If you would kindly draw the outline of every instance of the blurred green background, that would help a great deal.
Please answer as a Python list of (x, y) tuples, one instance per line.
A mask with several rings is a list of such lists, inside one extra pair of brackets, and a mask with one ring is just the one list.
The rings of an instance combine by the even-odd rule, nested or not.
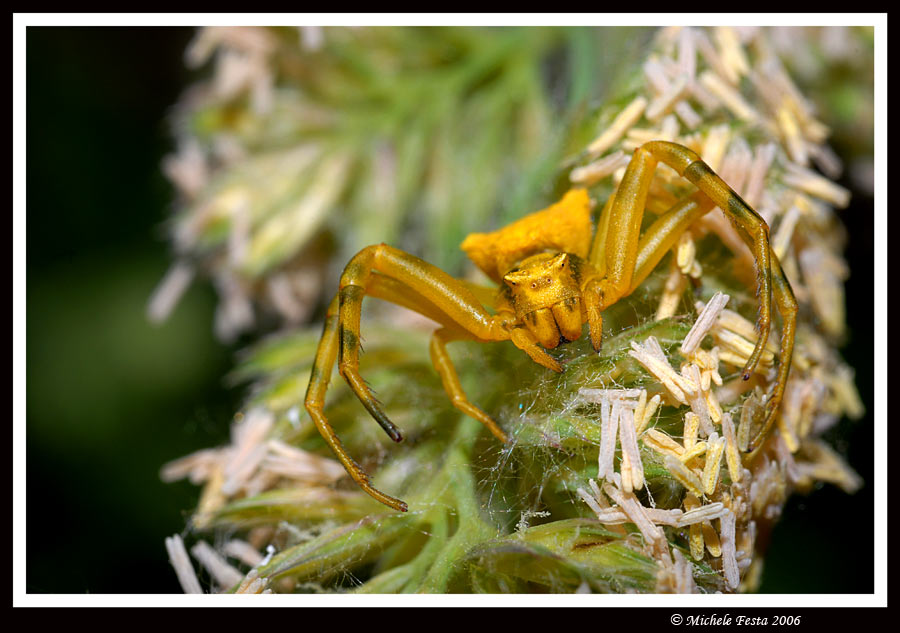
[[(226, 388), (223, 380), (241, 343), (226, 348), (212, 337), (214, 294), (208, 281), (194, 284), (165, 325), (153, 327), (145, 319), (146, 301), (172, 261), (162, 230), (175, 194), (159, 168), (162, 157), (174, 147), (164, 119), (181, 92), (196, 76), (184, 69), (183, 52), (194, 30), (178, 28), (27, 28), (27, 361), (27, 547), (26, 590), (30, 593), (173, 593), (181, 590), (167, 560), (163, 538), (183, 531), (199, 490), (186, 481), (164, 485), (157, 476), (163, 462), (225, 441), (230, 418), (240, 404), (241, 388)], [(837, 429), (838, 444), (867, 483), (854, 497), (827, 486), (806, 497), (793, 497), (772, 539), (762, 590), (766, 592), (873, 592), (871, 410), (863, 420)], [(847, 253), (853, 275), (846, 289), (851, 336), (843, 355), (856, 370), (862, 400), (872, 407), (872, 201), (870, 195), (855, 190), (853, 206), (843, 213), (851, 236)], [(833, 144), (839, 155), (848, 148), (839, 136)]]
[(159, 467), (168, 460), (224, 440), (240, 393), (224, 389), (221, 379), (231, 365), (231, 351), (215, 341), (211, 328), (215, 296), (208, 284), (194, 284), (165, 326), (152, 327), (143, 314), (148, 297), (171, 263), (162, 228), (173, 194), (160, 169), (160, 159), (171, 147), (164, 116), (189, 80), (181, 58), (192, 29), (27, 28), (27, 592), (153, 593), (181, 591), (167, 560), (163, 538), (184, 529), (186, 515), (196, 498), (196, 488), (185, 481), (169, 486), (158, 480)]

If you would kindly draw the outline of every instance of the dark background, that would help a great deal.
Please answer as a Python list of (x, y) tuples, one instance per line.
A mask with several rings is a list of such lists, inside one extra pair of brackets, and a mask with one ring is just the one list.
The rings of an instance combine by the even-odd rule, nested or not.
[[(159, 169), (162, 157), (174, 148), (166, 123), (167, 112), (195, 76), (184, 69), (183, 52), (194, 30), (166, 28), (27, 28), (27, 205), (26, 408), (27, 546), (26, 591), (30, 593), (169, 593), (182, 591), (167, 560), (164, 537), (181, 532), (200, 489), (188, 483), (163, 484), (157, 475), (161, 464), (197, 449), (222, 444), (242, 391), (225, 387), (222, 378), (232, 366), (234, 349), (220, 345), (211, 335), (215, 296), (208, 282), (195, 283), (164, 326), (152, 327), (143, 316), (147, 300), (171, 262), (163, 228), (175, 195)], [(853, 497), (830, 485), (790, 501), (769, 549), (762, 591), (780, 593), (873, 593), (872, 411), (862, 421), (840, 425), (838, 446), (868, 483)], [(855, 191), (853, 206), (842, 213), (850, 235), (847, 254), (853, 275), (846, 289), (851, 338), (842, 353), (856, 372), (862, 399), (871, 408), (873, 364), (873, 230), (871, 197)], [(833, 145), (841, 155), (840, 138)]]

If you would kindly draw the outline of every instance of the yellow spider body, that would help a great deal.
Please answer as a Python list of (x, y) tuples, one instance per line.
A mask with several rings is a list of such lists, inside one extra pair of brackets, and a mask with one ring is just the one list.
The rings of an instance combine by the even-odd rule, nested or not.
[(504, 294), (514, 309), (516, 319), (524, 324), (545, 348), (552, 349), (560, 343), (560, 336), (570, 341), (580, 337), (584, 319), (581, 296), (580, 267), (574, 255), (562, 253), (556, 255), (550, 254), (541, 254), (530, 257), (502, 278), (506, 285)]
[[(690, 149), (670, 142), (652, 141), (636, 149), (616, 193), (606, 201), (594, 231), (590, 220), (591, 202), (585, 189), (571, 190), (557, 203), (494, 232), (471, 234), (460, 247), (499, 287), (491, 302), (489, 290), (458, 280), (417, 257), (383, 244), (367, 247), (352, 258), (342, 274), (339, 291), (329, 308), (306, 395), (306, 407), (316, 426), (353, 479), (371, 496), (397, 510), (406, 511), (406, 504), (373, 488), (364, 472), (346, 452), (323, 413), (325, 394), (334, 363), (364, 406), (395, 442), (403, 438), (377, 402), (358, 372), (360, 310), (363, 297), (369, 295), (393, 302), (429, 317), (443, 326), (432, 335), (430, 357), (454, 406), (484, 424), (502, 442), (508, 441), (505, 433), (490, 416), (467, 400), (444, 345), (460, 338), (488, 342), (509, 340), (541, 365), (560, 373), (564, 368), (544, 350), (578, 338), (586, 322), (593, 348), (599, 351), (602, 340), (602, 311), (635, 290), (693, 222), (718, 205), (729, 217), (755, 256), (758, 284), (757, 342), (742, 374), (748, 380), (769, 338), (772, 296), (783, 320), (779, 369), (762, 428), (752, 443), (758, 449), (771, 427), (783, 393), (792, 354), (797, 306), (787, 279), (769, 245), (767, 224)], [(657, 163), (664, 162), (696, 186), (697, 190), (660, 215), (642, 235), (640, 230), (648, 192)], [(492, 305), (492, 315), (477, 297)]]
[[(460, 247), (488, 276), (502, 284), (495, 302), (499, 311), (512, 312), (516, 321), (522, 323), (534, 336), (543, 347), (550, 349), (557, 347), (562, 337), (570, 341), (580, 337), (586, 316), (582, 306), (582, 273), (589, 267), (584, 260), (589, 252), (591, 229), (589, 196), (583, 188), (568, 192), (559, 202), (490, 234), (476, 233), (467, 237)], [(555, 363), (551, 368), (559, 370)]]

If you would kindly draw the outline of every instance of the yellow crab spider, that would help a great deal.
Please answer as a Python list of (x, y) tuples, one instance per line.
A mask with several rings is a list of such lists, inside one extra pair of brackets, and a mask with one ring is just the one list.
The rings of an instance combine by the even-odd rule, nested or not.
[[(386, 415), (359, 374), (359, 345), (361, 302), (366, 295), (390, 301), (427, 316), (443, 326), (432, 334), (429, 355), (455, 408), (483, 423), (503, 443), (508, 438), (497, 422), (467, 399), (445, 347), (447, 343), (462, 339), (490, 342), (509, 340), (542, 366), (560, 373), (564, 368), (544, 350), (578, 338), (586, 321), (593, 349), (600, 350), (603, 310), (635, 291), (690, 225), (717, 205), (724, 211), (752, 251), (755, 261), (759, 307), (756, 323), (758, 339), (742, 374), (748, 380), (763, 352), (770, 330), (772, 297), (783, 320), (777, 378), (766, 408), (764, 424), (752, 443), (757, 449), (771, 428), (785, 388), (794, 342), (797, 306), (792, 290), (770, 245), (766, 222), (690, 149), (671, 142), (651, 141), (636, 149), (617, 190), (604, 205), (591, 241), (590, 199), (585, 189), (571, 189), (560, 201), (490, 234), (469, 234), (460, 247), (500, 287), (494, 291), (458, 280), (420, 258), (384, 244), (368, 246), (352, 258), (342, 273), (339, 290), (328, 309), (304, 404), (317, 428), (354, 481), (373, 498), (399, 511), (407, 511), (407, 504), (370, 486), (368, 476), (346, 451), (323, 413), (325, 395), (334, 363), (362, 404), (395, 442), (403, 436)], [(683, 198), (658, 217), (642, 235), (640, 231), (648, 192), (658, 161), (668, 165), (697, 187), (697, 191)], [(485, 307), (485, 302), (495, 310), (493, 316)]]

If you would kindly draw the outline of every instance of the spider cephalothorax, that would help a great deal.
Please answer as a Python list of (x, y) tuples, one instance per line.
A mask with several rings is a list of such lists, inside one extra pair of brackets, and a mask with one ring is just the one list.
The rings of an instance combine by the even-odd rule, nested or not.
[(543, 253), (529, 257), (503, 277), (505, 291), (518, 319), (534, 334), (544, 348), (555, 348), (560, 342), (560, 336), (569, 341), (580, 338), (583, 323), (579, 267), (572, 264), (576, 256), (565, 253)]
[[(757, 269), (759, 306), (756, 345), (742, 372), (747, 380), (758, 363), (768, 338), (773, 297), (783, 321), (779, 368), (762, 427), (752, 443), (758, 448), (770, 429), (783, 394), (792, 355), (797, 306), (789, 284), (769, 244), (767, 224), (690, 149), (670, 142), (652, 141), (636, 149), (616, 192), (607, 199), (593, 232), (590, 217), (591, 203), (586, 189), (570, 190), (559, 202), (492, 233), (471, 234), (460, 247), (499, 286), (492, 301), (481, 302), (490, 291), (456, 279), (415, 256), (383, 244), (367, 247), (352, 258), (342, 274), (339, 292), (330, 305), (306, 396), (306, 407), (317, 427), (352, 478), (370, 495), (397, 510), (406, 511), (406, 504), (371, 487), (366, 474), (347, 453), (323, 413), (325, 394), (334, 363), (363, 404), (395, 442), (403, 439), (359, 375), (359, 329), (362, 298), (367, 295), (391, 301), (427, 316), (442, 325), (431, 338), (431, 359), (454, 406), (482, 423), (502, 442), (507, 436), (493, 419), (467, 399), (445, 348), (447, 342), (463, 339), (491, 342), (509, 340), (538, 363), (560, 373), (564, 368), (544, 350), (578, 338), (586, 322), (593, 347), (599, 351), (602, 341), (602, 312), (638, 287), (691, 224), (718, 205), (728, 215), (753, 253)], [(640, 234), (648, 192), (658, 161), (667, 164), (697, 187), (697, 191), (679, 200)]]

